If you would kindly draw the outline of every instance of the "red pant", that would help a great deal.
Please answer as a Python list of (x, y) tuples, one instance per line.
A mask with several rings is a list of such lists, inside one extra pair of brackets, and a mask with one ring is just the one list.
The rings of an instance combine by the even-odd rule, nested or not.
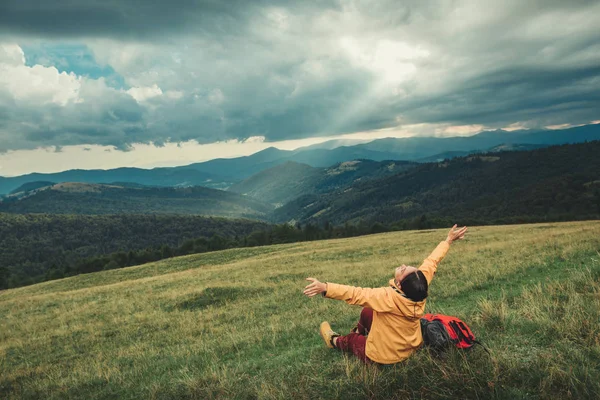
[(356, 329), (351, 333), (347, 335), (338, 337), (336, 341), (336, 347), (341, 350), (353, 353), (356, 356), (363, 361), (368, 362), (372, 361), (366, 356), (365, 351), (367, 336), (371, 328), (373, 316), (373, 310), (365, 307), (361, 312), (359, 321)]

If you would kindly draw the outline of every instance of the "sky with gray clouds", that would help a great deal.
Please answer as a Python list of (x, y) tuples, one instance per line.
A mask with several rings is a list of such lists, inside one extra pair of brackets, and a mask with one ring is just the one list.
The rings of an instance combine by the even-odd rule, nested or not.
[[(600, 1), (572, 0), (441, 1), (333, 0), (312, 1), (172, 0), (167, 1), (119, 0), (54, 0), (2, 0), (0, 4), (0, 175), (86, 166), (157, 165), (247, 153), (278, 142), (304, 144), (339, 135), (363, 137), (470, 134), (482, 129), (548, 127), (589, 123), (600, 118)], [(54, 152), (34, 165), (24, 166), (24, 156)], [(184, 159), (176, 153), (187, 146), (198, 150)]]

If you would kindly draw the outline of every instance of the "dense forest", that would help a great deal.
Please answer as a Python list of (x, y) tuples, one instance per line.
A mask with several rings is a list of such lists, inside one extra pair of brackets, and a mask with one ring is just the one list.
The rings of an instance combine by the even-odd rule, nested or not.
[(600, 219), (600, 141), (586, 143), (557, 146), (524, 152), (512, 152), (492, 153), (458, 158), (442, 162), (425, 164), (393, 176), (355, 184), (350, 188), (319, 196), (305, 195), (275, 210), (272, 217), (275, 222), (292, 221), (321, 224), (327, 221), (334, 224), (355, 223), (359, 222), (388, 224), (421, 216), (480, 224), (588, 219)]
[(251, 198), (230, 192), (198, 186), (177, 188), (169, 187), (136, 187), (112, 185), (77, 183), (61, 183), (55, 185), (8, 197), (0, 201), (0, 212), (17, 213), (85, 214), (89, 215), (108, 214), (152, 214), (156, 213), (206, 215), (240, 218), (262, 219), (272, 210), (272, 206)]
[(264, 230), (268, 224), (250, 220), (234, 220), (222, 218), (174, 215), (113, 215), (103, 216), (28, 214), (24, 215), (0, 214), (0, 287), (18, 286), (43, 280), (51, 272), (56, 276), (85, 272), (85, 267), (80, 270), (78, 266), (87, 259), (108, 254), (122, 252), (136, 254), (127, 262), (136, 264), (144, 262), (144, 252), (164, 248), (176, 248), (184, 245), (186, 241), (201, 238), (212, 240), (211, 246), (216, 247), (219, 240), (238, 240), (256, 231)]
[(423, 216), (386, 225), (379, 223), (370, 224), (362, 223), (335, 226), (326, 222), (322, 225), (306, 224), (286, 224), (270, 225), (254, 221), (184, 216), (77, 216), (21, 215), (0, 214), (0, 234), (5, 235), (0, 250), (0, 289), (11, 288), (82, 274), (142, 264), (176, 256), (208, 252), (232, 248), (249, 247), (357, 236), (394, 230), (421, 229), (450, 226), (447, 219), (428, 219)]

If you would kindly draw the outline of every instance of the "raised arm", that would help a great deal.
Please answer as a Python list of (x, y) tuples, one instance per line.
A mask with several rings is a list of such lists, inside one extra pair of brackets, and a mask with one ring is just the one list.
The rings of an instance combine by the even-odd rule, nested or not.
[(379, 312), (399, 312), (392, 297), (396, 294), (391, 288), (366, 288), (356, 287), (331, 283), (323, 283), (314, 278), (306, 278), (313, 283), (306, 286), (304, 294), (310, 297), (314, 296), (318, 294), (322, 294), (329, 298), (340, 300), (352, 305), (359, 305), (364, 307), (368, 307)]
[(425, 276), (429, 284), (431, 282), (439, 264), (445, 256), (451, 245), (454, 241), (463, 239), (468, 227), (457, 228), (455, 224), (450, 230), (447, 236), (446, 240), (442, 241), (434, 250), (423, 262), (419, 269)]

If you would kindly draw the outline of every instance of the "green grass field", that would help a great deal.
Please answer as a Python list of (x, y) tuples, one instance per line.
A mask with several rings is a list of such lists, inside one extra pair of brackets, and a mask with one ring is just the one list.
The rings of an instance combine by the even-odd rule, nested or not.
[(393, 367), (366, 366), (350, 356), (325, 348), (318, 333), (319, 322), (328, 319), (341, 334), (351, 330), (361, 310), (336, 300), (303, 297), (304, 277), (311, 276), (327, 281), (372, 287), (386, 286), (395, 266), (405, 263), (417, 266), (446, 235), (446, 230), (400, 232), (345, 239), (223, 251), (177, 258), (141, 266), (91, 274), (0, 292), (0, 398), (118, 398), (129, 399), (176, 398), (311, 398), (600, 398), (600, 221), (471, 228), (465, 240), (454, 243), (431, 285), (427, 311), (460, 316), (490, 349), (492, 356), (477, 348), (467, 352), (453, 350), (438, 358), (422, 350), (408, 360)]

